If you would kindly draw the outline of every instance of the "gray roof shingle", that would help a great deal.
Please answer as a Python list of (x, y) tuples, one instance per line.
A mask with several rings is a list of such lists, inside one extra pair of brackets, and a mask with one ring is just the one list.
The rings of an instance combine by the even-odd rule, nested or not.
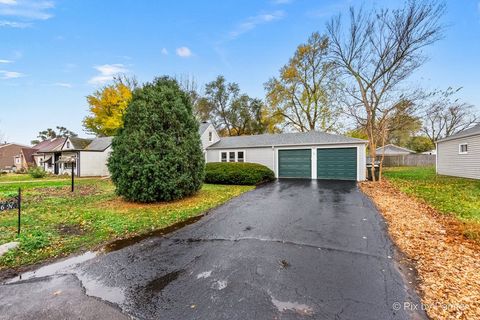
[(391, 144), (389, 144), (382, 147), (377, 148), (376, 151), (377, 154), (382, 154), (384, 153), (385, 155), (394, 154), (412, 154), (416, 153), (415, 151), (402, 147)]
[(84, 151), (103, 151), (109, 147), (112, 143), (112, 138), (114, 137), (96, 137), (86, 148), (85, 146)]
[(201, 122), (199, 126), (199, 134), (202, 135), (207, 129), (210, 125), (210, 123), (208, 122)]
[(92, 139), (87, 139), (75, 137), (69, 137), (70, 142), (71, 140), (72, 145), (75, 150), (82, 150), (86, 148), (92, 141)]
[(222, 137), (220, 141), (208, 147), (207, 149), (217, 149), (240, 148), (262, 147), (266, 147), (288, 145), (305, 145), (314, 144), (318, 145), (327, 144), (345, 144), (349, 143), (364, 144), (368, 142), (362, 139), (352, 138), (340, 135), (330, 134), (322, 132), (310, 131), (311, 132), (297, 133), (267, 134), (227, 137)]
[(469, 136), (474, 135), (480, 134), (480, 123), (476, 125), (475, 126), (452, 135), (448, 137), (439, 140), (436, 142), (440, 142), (447, 141), (455, 139)]

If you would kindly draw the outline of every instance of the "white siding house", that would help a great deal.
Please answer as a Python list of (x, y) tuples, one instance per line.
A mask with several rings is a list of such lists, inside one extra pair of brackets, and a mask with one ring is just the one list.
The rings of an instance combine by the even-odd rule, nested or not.
[[(223, 137), (217, 142), (206, 148), (206, 162), (248, 162), (262, 164), (274, 171), (276, 178), (291, 177), (314, 179), (338, 179), (362, 181), (366, 179), (366, 141), (347, 137), (320, 132), (268, 134), (233, 137)], [(341, 155), (345, 153), (345, 158)]]
[(38, 145), (34, 147), (37, 151), (33, 156), (37, 165), (43, 168), (48, 172), (54, 174), (71, 174), (73, 169), (74, 174), (79, 177), (102, 176), (109, 176), (107, 165), (107, 161), (111, 151), (111, 147), (112, 137), (101, 137), (93, 139), (84, 139), (76, 137), (69, 137), (67, 138), (56, 138), (44, 141)]
[(216, 130), (212, 124), (207, 122), (202, 122), (199, 127), (199, 132), (204, 153), (207, 147), (219, 141), (221, 139), (220, 138)]
[(438, 174), (453, 176), (476, 179), (480, 179), (480, 124), (476, 125), (476, 126), (441, 140), (437, 141), (437, 157), (436, 170)]

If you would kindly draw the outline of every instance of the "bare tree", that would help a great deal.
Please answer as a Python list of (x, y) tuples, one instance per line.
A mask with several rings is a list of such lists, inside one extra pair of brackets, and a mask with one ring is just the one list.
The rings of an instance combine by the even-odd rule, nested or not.
[(345, 91), (349, 114), (360, 124), (365, 127), (369, 142), (370, 157), (375, 160), (377, 143), (384, 134), (384, 130), (389, 130), (388, 126), (382, 123), (382, 119), (388, 119), (395, 108), (395, 102), (400, 101), (401, 89), (400, 84), (425, 62), (426, 58), (422, 49), (436, 42), (442, 37), (444, 28), (440, 22), (445, 10), (445, 4), (433, 1), (410, 0), (406, 2), (403, 8), (394, 10), (378, 9), (366, 13), (361, 9), (350, 8), (350, 18), (349, 25), (345, 26), (340, 15), (334, 18), (326, 25), (330, 39), (331, 55), (336, 66), (343, 74), (348, 84)]
[(430, 94), (430, 99), (427, 99), (423, 121), (422, 132), (425, 133), (432, 143), (466, 129), (476, 123), (480, 121), (479, 117), (474, 112), (474, 106), (470, 104), (461, 101), (453, 96), (461, 90), (461, 88), (456, 89), (450, 88), (443, 91), (436, 91)]

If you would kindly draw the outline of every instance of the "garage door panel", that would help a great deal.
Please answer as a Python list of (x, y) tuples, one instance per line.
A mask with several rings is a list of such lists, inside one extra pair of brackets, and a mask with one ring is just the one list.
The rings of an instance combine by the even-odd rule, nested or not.
[(279, 150), (279, 178), (311, 178), (311, 149), (296, 149), (294, 150)]
[(329, 148), (327, 149), (317, 149), (317, 179), (350, 180), (357, 180), (357, 148)]

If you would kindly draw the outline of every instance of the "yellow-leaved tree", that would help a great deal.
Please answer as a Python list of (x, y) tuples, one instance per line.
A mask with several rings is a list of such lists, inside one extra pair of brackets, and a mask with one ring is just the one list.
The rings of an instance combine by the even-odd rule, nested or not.
[(90, 115), (86, 116), (83, 121), (83, 125), (88, 132), (101, 136), (115, 136), (119, 128), (123, 127), (123, 116), (127, 107), (131, 100), (132, 96), (132, 92), (137, 85), (135, 78), (120, 77), (114, 78), (114, 79), (112, 84), (107, 85), (91, 94), (86, 97), (89, 105)]

